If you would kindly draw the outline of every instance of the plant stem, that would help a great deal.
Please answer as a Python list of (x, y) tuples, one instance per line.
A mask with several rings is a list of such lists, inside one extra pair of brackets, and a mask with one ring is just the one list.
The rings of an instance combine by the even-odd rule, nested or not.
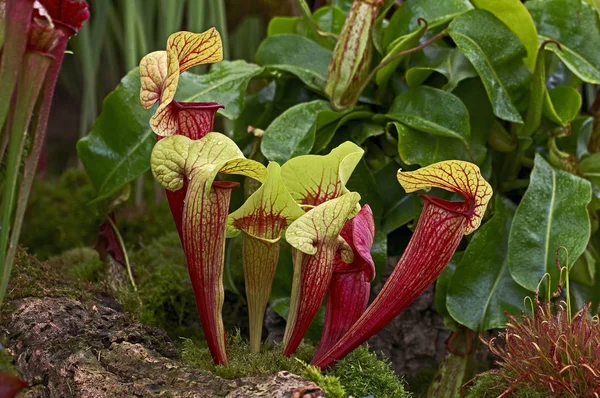
[(133, 277), (131, 265), (128, 256), (124, 241), (120, 233), (116, 224), (107, 213), (104, 218), (108, 221), (116, 236), (120, 247), (123, 253), (124, 258), (129, 279), (134, 290), (137, 294), (137, 287)]
[[(10, 126), (11, 134), (8, 148), (6, 177), (0, 214), (2, 227), (0, 231), (0, 304), (3, 299), (6, 291), (14, 257), (10, 254), (16, 250), (16, 245), (20, 231), (21, 219), (15, 218), (16, 227), (11, 228), (17, 190), (17, 184), (25, 140), (27, 131), (34, 107), (44, 82), (45, 76), (51, 61), (49, 57), (36, 53), (29, 53), (24, 56), (22, 64), (21, 78), (18, 84)], [(15, 238), (11, 240), (11, 230)], [(14, 243), (9, 246), (9, 240)]]

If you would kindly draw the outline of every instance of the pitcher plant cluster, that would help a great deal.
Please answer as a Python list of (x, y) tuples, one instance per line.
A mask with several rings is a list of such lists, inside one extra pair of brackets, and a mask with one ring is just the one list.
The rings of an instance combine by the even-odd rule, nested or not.
[[(215, 103), (183, 103), (175, 99), (180, 74), (196, 65), (218, 62), (222, 59), (221, 39), (214, 28), (202, 33), (178, 32), (168, 38), (166, 50), (149, 53), (140, 63), (141, 88), (140, 97), (143, 106), (149, 108), (159, 103), (149, 123), (158, 140), (151, 154), (151, 169), (157, 181), (166, 189), (170, 206), (184, 249), (202, 326), (212, 356), (216, 364), (227, 365), (227, 343), (221, 314), (224, 300), (223, 274), (226, 237), (243, 236), (243, 263), (250, 324), (250, 344), (252, 353), (260, 350), (263, 320), (279, 258), (281, 242), (283, 238), (292, 246), (293, 274), (291, 301), (284, 338), (284, 355), (289, 356), (295, 352), (324, 301), (325, 323), (322, 337), (312, 363), (323, 368), (340, 359), (381, 329), (424, 291), (436, 278), (451, 258), (463, 236), (478, 228), (492, 192), (476, 165), (462, 161), (444, 161), (414, 171), (398, 172), (398, 181), (408, 193), (433, 187), (463, 195), (463, 201), (451, 201), (424, 195), (424, 207), (410, 244), (378, 296), (368, 305), (370, 283), (376, 274), (370, 252), (375, 233), (373, 214), (368, 204), (360, 205), (360, 195), (347, 189), (346, 184), (364, 153), (362, 148), (350, 142), (344, 142), (325, 155), (306, 155), (294, 157), (283, 164), (269, 162), (267, 166), (246, 157), (234, 142), (224, 134), (212, 132), (215, 113), (221, 106)], [(223, 180), (224, 176), (233, 174), (249, 177), (261, 184), (239, 209), (230, 212), (230, 194), (240, 184)]]

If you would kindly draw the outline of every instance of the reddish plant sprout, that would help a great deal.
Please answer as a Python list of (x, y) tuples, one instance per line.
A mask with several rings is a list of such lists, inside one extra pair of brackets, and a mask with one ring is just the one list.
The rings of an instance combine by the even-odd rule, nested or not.
[(8, 372), (0, 371), (0, 397), (5, 398), (15, 398), (22, 390), (29, 385), (24, 381), (18, 377)]
[(375, 266), (370, 251), (374, 240), (375, 228), (372, 210), (369, 205), (364, 205), (358, 214), (344, 225), (340, 235), (351, 246), (354, 256), (354, 260), (351, 264), (347, 264), (342, 260), (340, 252), (336, 255), (334, 272), (328, 290), (326, 304), (324, 328), (320, 342), (314, 358), (318, 358), (330, 349), (359, 318), (367, 307), (370, 293), (370, 284), (375, 276)]
[(424, 206), (416, 228), (406, 250), (380, 292), (373, 302), (356, 322), (331, 349), (311, 363), (323, 369), (346, 355), (380, 330), (426, 290), (429, 285), (436, 279), (451, 258), (464, 235), (471, 233), (478, 228), (492, 193), (491, 186), (482, 178), (479, 168), (471, 163), (460, 161), (444, 161), (410, 172), (398, 172), (398, 180), (408, 193), (431, 187), (442, 188), (462, 195), (465, 200), (461, 202), (454, 202), (423, 195)]
[[(168, 38), (166, 51), (157, 51), (147, 54), (141, 61), (139, 66), (141, 83), (140, 96), (140, 101), (143, 107), (147, 109), (151, 108), (155, 103), (160, 102), (157, 110), (151, 119), (150, 124), (158, 139), (174, 134), (183, 135), (194, 140), (201, 138), (213, 129), (216, 112), (224, 106), (214, 102), (180, 102), (174, 99), (178, 84), (179, 75), (190, 68), (198, 65), (222, 61), (222, 45), (220, 35), (214, 27), (202, 33), (178, 32), (173, 34)], [(187, 180), (180, 190), (174, 191), (166, 191), (168, 202), (180, 237), (183, 243), (182, 224), (183, 203), (187, 192)]]
[(508, 315), (507, 328), (496, 338), (484, 342), (497, 358), (496, 364), (501, 368), (494, 372), (500, 375), (505, 383), (502, 398), (526, 386), (533, 387), (537, 390), (552, 392), (552, 396), (568, 396), (597, 398), (600, 394), (600, 321), (597, 315), (590, 317), (591, 302), (584, 306), (570, 319), (564, 301), (556, 305), (549, 302), (542, 304), (536, 296), (535, 303), (535, 312), (531, 315), (523, 315), (519, 317)]

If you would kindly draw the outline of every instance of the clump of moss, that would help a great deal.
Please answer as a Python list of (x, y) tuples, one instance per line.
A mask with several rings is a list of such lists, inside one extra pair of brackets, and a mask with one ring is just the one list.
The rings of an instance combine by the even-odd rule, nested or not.
[(308, 362), (314, 354), (316, 348), (307, 344), (301, 344), (294, 358), (283, 356), (283, 346), (264, 344), (260, 352), (256, 354), (250, 353), (249, 344), (244, 341), (239, 330), (228, 336), (228, 355), (229, 365), (225, 367), (214, 365), (208, 347), (203, 347), (189, 339), (182, 339), (182, 360), (188, 366), (208, 372), (227, 379), (234, 379), (246, 376), (258, 376), (271, 375), (283, 370), (299, 374), (306, 368), (303, 362)]
[(183, 362), (188, 366), (199, 369), (224, 378), (231, 379), (247, 376), (257, 376), (273, 374), (283, 370), (298, 374), (316, 383), (324, 389), (328, 396), (335, 397), (344, 397), (349, 396), (360, 397), (372, 395), (378, 398), (403, 398), (412, 396), (406, 390), (403, 380), (394, 373), (389, 361), (379, 359), (376, 354), (369, 351), (367, 347), (360, 347), (345, 358), (337, 362), (333, 367), (322, 372), (317, 368), (308, 365), (315, 351), (314, 347), (306, 343), (301, 344), (293, 359), (282, 355), (283, 349), (281, 345), (264, 344), (260, 353), (254, 354), (250, 353), (249, 346), (242, 338), (239, 332), (228, 338), (229, 349), (228, 353), (229, 365), (225, 367), (214, 365), (208, 348), (202, 347), (188, 339), (183, 339), (182, 352)]
[[(494, 398), (500, 396), (506, 390), (504, 378), (496, 372), (491, 371), (478, 375), (473, 385), (467, 393), (466, 398)], [(516, 398), (542, 398), (547, 397), (547, 393), (543, 393), (535, 390), (532, 386), (526, 385), (521, 385), (518, 390), (516, 390), (509, 396)]]
[(337, 376), (349, 395), (357, 397), (372, 395), (378, 398), (398, 398), (409, 397), (411, 394), (407, 392), (404, 381), (393, 371), (390, 360), (379, 357), (365, 346), (361, 346), (339, 361), (329, 370), (325, 373)]
[(51, 257), (48, 261), (51, 266), (72, 278), (77, 280), (96, 283), (102, 280), (104, 268), (104, 264), (100, 258), (99, 254), (95, 249), (88, 247), (80, 247), (67, 250), (57, 256)]
[[(65, 296), (80, 300), (89, 299), (97, 290), (97, 286), (84, 282), (83, 285), (74, 286), (70, 279), (65, 277), (47, 262), (41, 262), (33, 256), (29, 255), (24, 249), (20, 248), (17, 251), (10, 279), (6, 297), (7, 301), (23, 298), (32, 297), (56, 297)], [(2, 310), (7, 310), (4, 306)]]
[(326, 392), (327, 397), (338, 398), (344, 398), (347, 396), (346, 391), (342, 385), (339, 378), (335, 376), (329, 375), (323, 375), (320, 369), (314, 366), (305, 364), (305, 368), (301, 374), (304, 377), (314, 382), (322, 388)]
[(18, 376), (20, 375), (13, 362), (13, 358), (10, 352), (6, 349), (2, 348), (1, 350), (0, 348), (0, 372), (7, 372)]

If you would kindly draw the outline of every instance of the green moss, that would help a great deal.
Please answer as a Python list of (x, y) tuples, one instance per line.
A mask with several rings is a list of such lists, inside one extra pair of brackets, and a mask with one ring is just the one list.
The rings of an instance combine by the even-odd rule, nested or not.
[(208, 372), (227, 379), (233, 379), (245, 376), (258, 376), (271, 375), (283, 370), (298, 374), (304, 370), (305, 366), (301, 361), (308, 362), (314, 353), (315, 348), (307, 344), (301, 344), (296, 354), (296, 358), (283, 357), (283, 347), (264, 344), (260, 353), (254, 354), (250, 353), (249, 345), (243, 339), (239, 331), (228, 336), (228, 355), (229, 365), (225, 367), (214, 365), (208, 348), (203, 347), (189, 339), (182, 339), (182, 360), (188, 366)]
[(368, 347), (361, 346), (339, 361), (326, 373), (338, 377), (348, 394), (357, 397), (372, 395), (378, 398), (396, 398), (409, 397), (410, 393), (406, 391), (405, 384), (403, 380), (393, 371), (389, 360), (380, 358), (374, 353), (368, 350)]
[(301, 374), (304, 377), (314, 382), (320, 386), (325, 392), (327, 397), (338, 398), (346, 398), (346, 391), (342, 385), (339, 378), (335, 376), (329, 375), (323, 375), (320, 369), (314, 366), (310, 365), (305, 365), (305, 368)]
[[(500, 396), (509, 386), (504, 378), (499, 374), (492, 372), (486, 372), (477, 376), (477, 377), (473, 385), (467, 393), (466, 398), (494, 398)], [(534, 388), (522, 383), (517, 385), (514, 392), (506, 397), (523, 398), (542, 398), (547, 397), (548, 392), (543, 393), (535, 390)]]
[(51, 257), (48, 261), (51, 266), (74, 279), (87, 282), (101, 282), (104, 269), (104, 265), (98, 253), (95, 249), (87, 247), (76, 248), (70, 249), (57, 256)]
[[(74, 284), (71, 278), (62, 274), (47, 262), (41, 262), (34, 257), (28, 254), (25, 250), (20, 248), (17, 251), (8, 287), (7, 300), (12, 300), (29, 297), (59, 297), (64, 296), (80, 300), (89, 299), (99, 289), (96, 285), (84, 282), (78, 284)], [(8, 310), (3, 306), (3, 310)]]
[(3, 372), (7, 372), (15, 375), (19, 375), (18, 371), (14, 365), (13, 361), (13, 357), (7, 349), (0, 349), (0, 371)]
[(40, 259), (45, 259), (71, 248), (92, 245), (97, 240), (98, 226), (102, 219), (88, 203), (95, 197), (95, 191), (84, 171), (76, 169), (72, 169), (65, 172), (59, 180), (50, 178), (42, 180), (36, 180), (33, 185), (27, 212), (24, 221), (21, 236), (21, 243), (27, 247)]

